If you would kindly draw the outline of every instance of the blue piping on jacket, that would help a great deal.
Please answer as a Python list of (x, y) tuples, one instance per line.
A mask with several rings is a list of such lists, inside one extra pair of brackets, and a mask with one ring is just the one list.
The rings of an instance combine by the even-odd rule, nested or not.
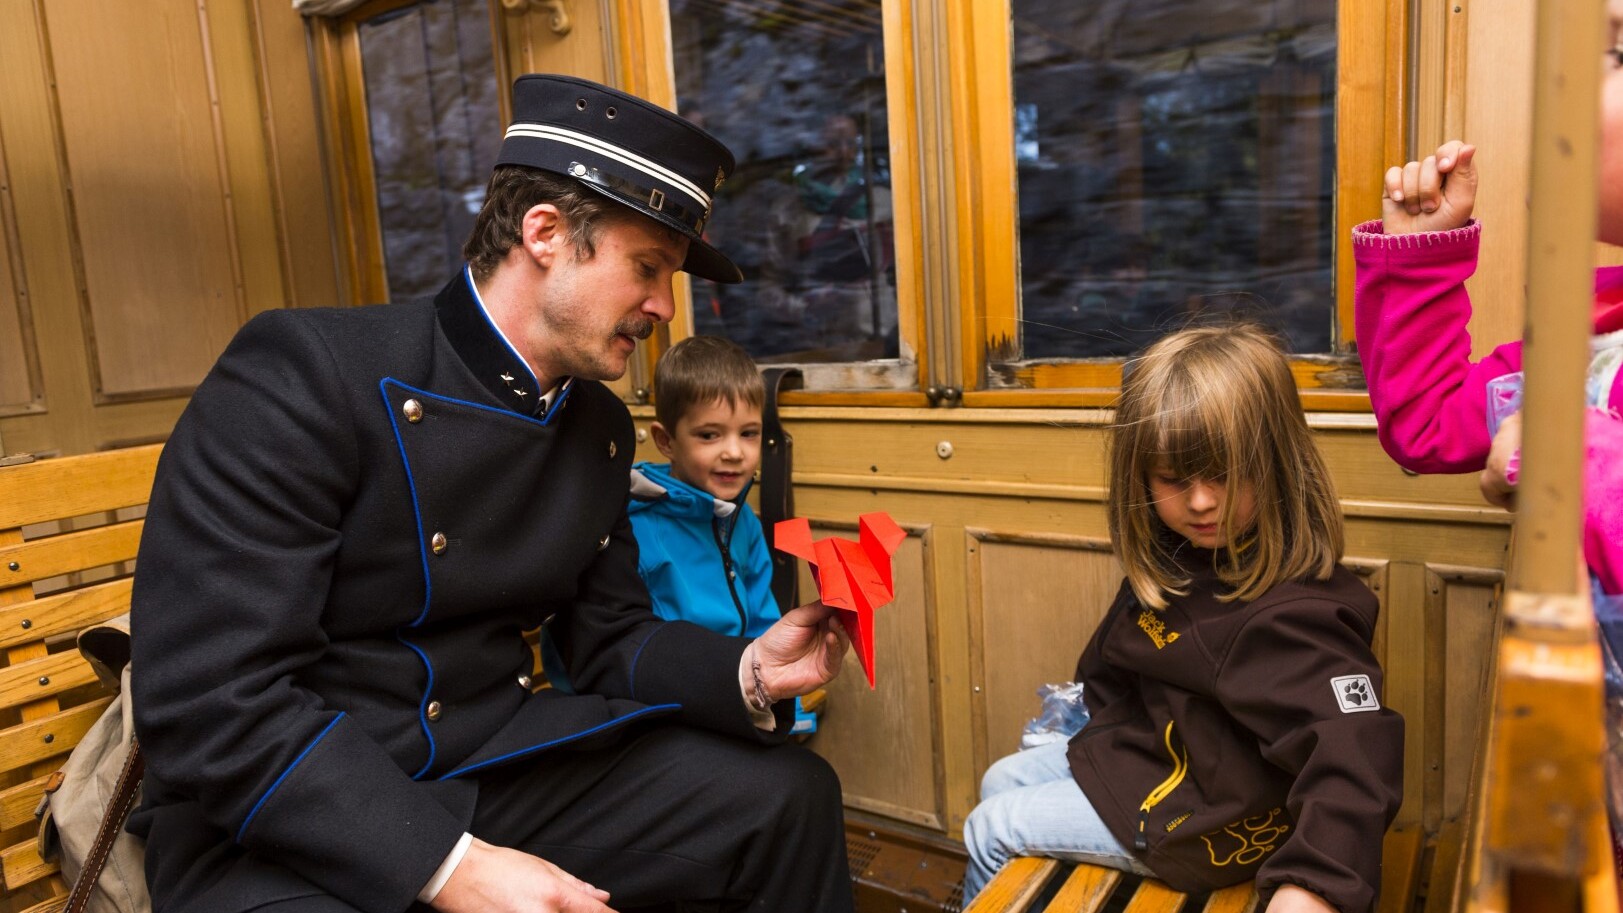
[(658, 711), (683, 709), (681, 704), (663, 704), (649, 706), (574, 734), (513, 752), (502, 756), (454, 770), (439, 777), (440, 780), (446, 780), (516, 758), (575, 741), (648, 714)]
[(271, 796), (299, 764), (337, 723), (345, 716), (345, 712), (340, 712), (290, 764), (261, 797), (248, 814), (240, 827), (236, 837), (236, 842), (241, 844), (247, 828)]
[(641, 654), (646, 645), (667, 627), (668, 623), (657, 626), (638, 647), (633, 657), (628, 674), (628, 690), (632, 699), (636, 700), (636, 673)]

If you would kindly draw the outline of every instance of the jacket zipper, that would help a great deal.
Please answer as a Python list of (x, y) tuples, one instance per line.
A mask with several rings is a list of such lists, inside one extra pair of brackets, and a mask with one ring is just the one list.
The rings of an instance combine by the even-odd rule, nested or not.
[(723, 518), (713, 518), (712, 525), (714, 538), (721, 555), (729, 593), (732, 599), (740, 621), (740, 635), (744, 635), (747, 631), (748, 626), (745, 610), (741, 600), (735, 588), (736, 573), (727, 543), (723, 538), (721, 526)]
[(1143, 851), (1148, 849), (1146, 829), (1150, 811), (1170, 794), (1185, 778), (1188, 768), (1187, 747), (1181, 753), (1174, 747), (1172, 739), (1174, 723), (1169, 720), (1164, 735), (1167, 750), (1173, 761), (1173, 772), (1151, 791), (1140, 806), (1137, 832), (1134, 839), (1134, 850)]

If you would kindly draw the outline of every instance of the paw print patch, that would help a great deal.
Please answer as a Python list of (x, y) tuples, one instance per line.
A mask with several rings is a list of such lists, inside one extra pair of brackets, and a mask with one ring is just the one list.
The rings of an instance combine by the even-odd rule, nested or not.
[(1342, 713), (1351, 713), (1380, 710), (1380, 706), (1372, 684), (1368, 676), (1364, 674), (1333, 677), (1330, 682)]

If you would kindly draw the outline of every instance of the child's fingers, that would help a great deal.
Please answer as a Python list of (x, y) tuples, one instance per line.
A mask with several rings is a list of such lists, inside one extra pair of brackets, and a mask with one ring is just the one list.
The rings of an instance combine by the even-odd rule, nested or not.
[(1439, 147), (1435, 154), (1440, 172), (1446, 174), (1453, 170), (1462, 151), (1467, 145), (1461, 140), (1450, 140)]
[(1440, 205), (1441, 191), (1441, 177), (1436, 156), (1429, 156), (1421, 162), (1419, 181), (1419, 201), (1422, 211), (1428, 213), (1435, 212)]
[(1383, 190), (1384, 195), (1394, 203), (1402, 203), (1404, 199), (1404, 170), (1401, 165), (1394, 165), (1386, 170), (1386, 178)]
[(1403, 203), (1406, 211), (1411, 215), (1418, 215), (1420, 211), (1420, 179), (1421, 163), (1417, 161), (1412, 161), (1404, 165), (1402, 179)]
[(1404, 169), (1399, 165), (1394, 165), (1386, 170), (1386, 181), (1384, 179), (1383, 194), (1394, 203), (1402, 203), (1404, 199)]

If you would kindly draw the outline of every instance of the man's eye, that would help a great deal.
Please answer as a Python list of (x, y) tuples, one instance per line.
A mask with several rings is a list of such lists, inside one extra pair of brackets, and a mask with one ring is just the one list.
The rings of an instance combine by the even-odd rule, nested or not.
[(649, 279), (653, 278), (657, 273), (657, 269), (650, 263), (639, 261), (637, 264), (637, 272), (642, 278)]

